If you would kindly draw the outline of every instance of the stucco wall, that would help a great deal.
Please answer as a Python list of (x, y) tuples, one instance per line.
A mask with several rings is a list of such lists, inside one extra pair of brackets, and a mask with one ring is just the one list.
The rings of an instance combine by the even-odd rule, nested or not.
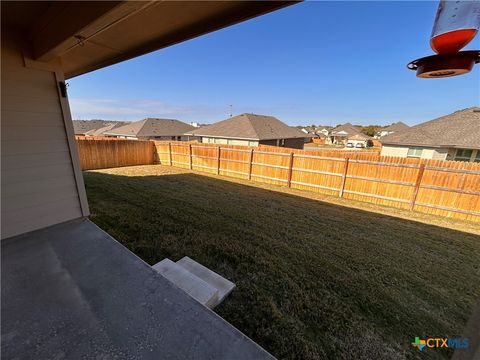
[(2, 227), (1, 231), (2, 239), (83, 216), (73, 168), (70, 150), (67, 140), (67, 134), (54, 71), (44, 71), (25, 67), (20, 42), (14, 40), (14, 35), (8, 33), (2, 29), (1, 94), (1, 129), (2, 149), (1, 160), (2, 194), (1, 192)]

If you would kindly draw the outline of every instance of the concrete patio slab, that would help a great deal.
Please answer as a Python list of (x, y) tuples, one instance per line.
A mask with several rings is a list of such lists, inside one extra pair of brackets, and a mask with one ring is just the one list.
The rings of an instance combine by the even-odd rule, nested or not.
[(247, 337), (213, 312), (197, 302), (156, 272), (148, 265), (88, 220), (79, 219), (8, 239), (2, 242), (1, 285), (2, 294), (1, 323), (2, 342), (1, 355), (3, 359), (77, 359), (81, 358), (162, 359), (272, 359), (273, 357)]

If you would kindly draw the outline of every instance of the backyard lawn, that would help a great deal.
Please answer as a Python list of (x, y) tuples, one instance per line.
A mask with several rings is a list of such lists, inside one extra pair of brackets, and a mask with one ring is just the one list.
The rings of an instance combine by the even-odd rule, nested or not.
[(421, 353), (409, 344), (417, 337), (462, 337), (465, 325), (480, 294), (480, 229), (478, 225), (331, 198), (317, 194), (205, 175), (159, 165), (111, 169), (84, 173), (92, 220), (149, 264), (153, 264), (167, 257), (175, 261), (187, 255), (236, 283), (237, 287), (215, 311), (279, 359), (303, 359), (344, 358), (387, 359), (451, 357), (451, 349), (424, 349)]

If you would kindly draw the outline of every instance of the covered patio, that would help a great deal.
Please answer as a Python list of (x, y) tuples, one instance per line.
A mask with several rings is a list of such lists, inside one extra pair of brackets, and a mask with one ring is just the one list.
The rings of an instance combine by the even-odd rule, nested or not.
[(131, 1), (69, 2), (65, 1), (25, 2), (2, 1), (1, 5), (2, 15), (2, 195), (2, 286), (2, 358), (60, 359), (65, 358), (161, 358), (176, 359), (197, 358), (262, 359), (272, 357), (252, 341), (210, 310), (202, 306), (151, 269), (148, 265), (87, 219), (90, 214), (76, 147), (68, 98), (66, 79), (181, 42), (295, 3), (291, 1), (215, 1), (209, 2)]

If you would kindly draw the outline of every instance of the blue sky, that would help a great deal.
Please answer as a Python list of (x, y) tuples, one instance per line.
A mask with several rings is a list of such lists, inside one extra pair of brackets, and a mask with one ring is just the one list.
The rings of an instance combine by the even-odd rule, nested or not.
[[(396, 121), (403, 121), (412, 125), (470, 106), (478, 106), (480, 99), (480, 65), (468, 75), (442, 79), (417, 79), (414, 72), (406, 69), (406, 64), (413, 59), (433, 54), (428, 43), (438, 2), (400, 1), (364, 2), (316, 1), (298, 4), (162, 50), (69, 80), (69, 94), (73, 119), (139, 120), (146, 117), (176, 118), (188, 122), (212, 123), (227, 118), (232, 104), (234, 114), (249, 112), (272, 115), (291, 125), (323, 124), (332, 125), (347, 122), (358, 124), (389, 124)], [(479, 34), (466, 49), (480, 48)]]

